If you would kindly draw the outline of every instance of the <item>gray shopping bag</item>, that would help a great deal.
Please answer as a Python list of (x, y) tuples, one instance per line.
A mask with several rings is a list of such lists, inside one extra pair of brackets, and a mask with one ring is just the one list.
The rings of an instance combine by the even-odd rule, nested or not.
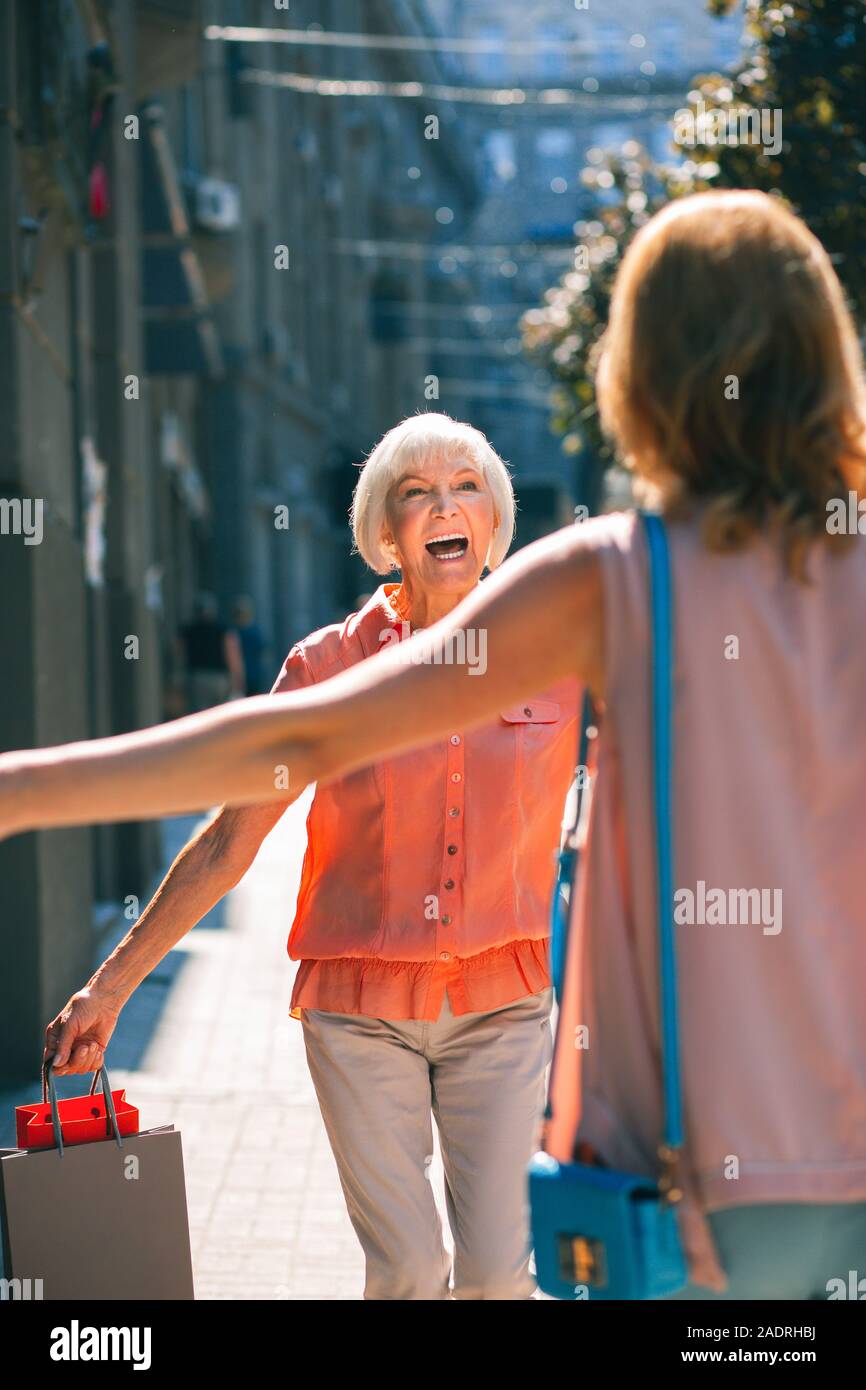
[(53, 1076), (48, 1066), (48, 1077), (57, 1147), (37, 1150), (0, 1150), (0, 1211), (6, 1291), (25, 1288), (46, 1300), (193, 1300), (194, 1296), (181, 1136), (171, 1125), (120, 1137), (106, 1069), (100, 1071), (114, 1137), (72, 1146), (63, 1144)]

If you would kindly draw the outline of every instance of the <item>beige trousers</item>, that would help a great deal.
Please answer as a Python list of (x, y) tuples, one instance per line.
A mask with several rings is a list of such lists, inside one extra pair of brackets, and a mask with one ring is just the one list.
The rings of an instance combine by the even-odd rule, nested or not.
[(530, 1273), (526, 1165), (537, 1144), (544, 1103), (545, 1074), (552, 1052), (550, 1020), (553, 992), (549, 988), (492, 1011), (453, 1016), (447, 996), (438, 1021), (392, 1020), (303, 1009), (302, 1022), (309, 1065), (351, 1220), (366, 1256), (365, 1299), (432, 1300), (450, 1299), (450, 1264), (428, 1174), (433, 1152), (432, 1116), (436, 1119), (445, 1174), (446, 1204), (455, 1247), (453, 1298), (510, 1300), (531, 1298), (536, 1286)]

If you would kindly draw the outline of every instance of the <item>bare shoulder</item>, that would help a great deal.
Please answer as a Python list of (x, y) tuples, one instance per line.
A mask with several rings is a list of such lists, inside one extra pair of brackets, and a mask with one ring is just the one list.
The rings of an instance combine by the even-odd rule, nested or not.
[(563, 532), (564, 562), (568, 575), (566, 587), (570, 590), (575, 619), (580, 634), (578, 660), (581, 673), (597, 701), (604, 703), (606, 683), (606, 628), (604, 575), (606, 558), (614, 553), (630, 551), (635, 542), (635, 534), (639, 527), (638, 514), (631, 510), (612, 512), (590, 518), (565, 529), (567, 537)]
[(602, 553), (606, 547), (627, 545), (631, 521), (628, 513), (616, 513), (565, 527), (519, 550), (480, 587), (508, 607), (512, 621), (533, 634), (535, 648), (550, 667), (550, 675), (556, 679), (573, 674), (588, 685), (599, 700), (604, 698), (604, 594)]
[(546, 539), (559, 540), (566, 553), (575, 557), (600, 559), (605, 551), (627, 549), (631, 547), (638, 519), (636, 511), (615, 511), (583, 519), (563, 528)]
[(598, 701), (603, 701), (605, 688), (604, 617), (604, 588), (602, 554), (605, 547), (617, 543), (622, 533), (622, 525), (605, 516), (570, 525), (544, 539), (550, 543), (548, 564), (550, 568), (547, 599), (564, 644), (571, 650), (574, 669)]
[(593, 573), (605, 551), (631, 548), (637, 520), (636, 512), (619, 511), (596, 516), (565, 526), (518, 551), (511, 559), (554, 568), (558, 565), (572, 569), (577, 573)]

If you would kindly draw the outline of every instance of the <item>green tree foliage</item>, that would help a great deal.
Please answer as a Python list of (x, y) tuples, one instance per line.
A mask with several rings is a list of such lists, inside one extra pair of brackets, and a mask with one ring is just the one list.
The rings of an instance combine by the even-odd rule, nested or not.
[[(554, 429), (563, 435), (566, 452), (580, 454), (584, 478), (595, 476), (613, 460), (600, 430), (593, 386), (594, 351), (607, 319), (610, 290), (620, 260), (633, 234), (669, 199), (710, 188), (739, 187), (758, 188), (785, 198), (815, 231), (829, 251), (859, 323), (866, 326), (866, 38), (865, 0), (792, 0), (785, 4), (746, 0), (746, 20), (751, 41), (735, 71), (697, 76), (687, 101), (692, 114), (707, 113), (710, 131), (714, 114), (751, 110), (781, 113), (782, 148), (774, 154), (770, 143), (702, 143), (677, 151), (680, 157), (667, 164), (656, 163), (633, 141), (617, 153), (595, 152), (581, 179), (598, 200), (593, 220), (577, 224), (576, 265), (523, 320), (524, 347), (531, 356), (545, 365), (556, 382)], [(737, 0), (709, 0), (709, 10), (720, 16), (733, 8)]]

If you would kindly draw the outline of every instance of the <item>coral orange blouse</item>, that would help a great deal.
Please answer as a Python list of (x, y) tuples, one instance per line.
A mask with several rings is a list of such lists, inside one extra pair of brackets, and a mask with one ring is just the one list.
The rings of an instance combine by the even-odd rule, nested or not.
[[(307, 821), (307, 844), (295, 916), (287, 944), (289, 957), (300, 961), (291, 1000), (291, 1017), (300, 1018), (302, 1007), (385, 1018), (437, 1020), (447, 990), (454, 1015), (493, 1009), (549, 986), (548, 951), (549, 911), (564, 802), (573, 775), (581, 688), (570, 678), (468, 733), (456, 727), (444, 740), (370, 766), (316, 789)], [(358, 613), (310, 635), (291, 649), (271, 691), (276, 693), (322, 681), (409, 634), (399, 610), (398, 583), (383, 584)]]

